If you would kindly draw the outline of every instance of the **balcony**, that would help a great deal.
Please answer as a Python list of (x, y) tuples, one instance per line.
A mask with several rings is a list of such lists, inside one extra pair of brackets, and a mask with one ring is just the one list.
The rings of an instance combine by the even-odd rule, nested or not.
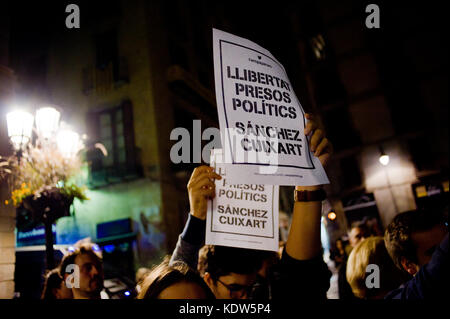
[(124, 57), (120, 57), (117, 62), (109, 62), (105, 68), (99, 68), (93, 65), (83, 68), (82, 73), (82, 83), (83, 93), (88, 96), (93, 94), (98, 95), (103, 95), (128, 83), (129, 83), (129, 74), (127, 61)]

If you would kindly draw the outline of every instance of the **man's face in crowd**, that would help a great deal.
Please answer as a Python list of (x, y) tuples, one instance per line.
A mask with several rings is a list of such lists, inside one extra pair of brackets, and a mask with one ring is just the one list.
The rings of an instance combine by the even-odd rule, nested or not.
[(437, 225), (429, 230), (411, 233), (411, 238), (416, 248), (416, 253), (418, 264), (418, 268), (430, 262), (432, 255), (435, 250), (439, 245), (445, 236), (447, 232), (446, 226), (441, 225)]
[(207, 272), (205, 275), (205, 281), (212, 291), (217, 299), (248, 299), (252, 287), (256, 280), (256, 273), (252, 274), (243, 274), (231, 273), (225, 276), (218, 277), (218, 281), (214, 283), (212, 279)]
[(362, 228), (358, 227), (353, 227), (355, 228), (352, 228), (349, 234), (349, 242), (352, 248), (353, 247), (354, 247), (361, 241), (365, 238), (367, 237), (367, 235)]
[(86, 297), (95, 295), (99, 293), (103, 288), (103, 267), (101, 261), (92, 253), (82, 253), (76, 257), (75, 262), (78, 266), (80, 270), (80, 287), (78, 290), (78, 292)]

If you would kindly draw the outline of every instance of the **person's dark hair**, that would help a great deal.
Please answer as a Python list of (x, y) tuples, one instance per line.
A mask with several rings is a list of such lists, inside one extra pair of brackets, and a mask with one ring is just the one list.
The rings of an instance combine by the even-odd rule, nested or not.
[(99, 262), (102, 263), (102, 256), (101, 252), (99, 248), (96, 244), (88, 243), (83, 243), (78, 245), (70, 247), (71, 251), (63, 257), (59, 267), (60, 277), (64, 278), (66, 271), (67, 266), (71, 264), (75, 264), (75, 260), (78, 255), (85, 254), (91, 254), (98, 259)]
[(162, 291), (170, 286), (180, 282), (187, 282), (194, 283), (200, 286), (204, 291), (207, 299), (215, 299), (214, 295), (204, 281), (196, 271), (192, 270), (189, 266), (182, 262), (177, 262), (172, 265), (169, 265), (170, 257), (166, 256), (162, 263), (152, 268), (150, 273), (145, 278), (142, 283), (142, 288), (136, 299), (157, 299)]
[(441, 210), (414, 210), (398, 214), (388, 226), (385, 231), (384, 240), (387, 250), (397, 267), (403, 270), (401, 263), (403, 257), (412, 262), (417, 263), (417, 259), (416, 248), (411, 237), (412, 233), (429, 230), (436, 226), (441, 224), (444, 225), (444, 212)]
[(206, 245), (202, 247), (199, 253), (199, 258), (198, 269), (202, 277), (207, 271), (215, 283), (219, 277), (227, 275), (231, 273), (244, 274), (252, 274), (257, 272), (262, 266), (263, 260), (268, 257), (267, 252), (258, 250), (247, 249), (232, 247)]
[(57, 299), (54, 290), (60, 288), (63, 281), (62, 277), (60, 275), (59, 270), (60, 269), (56, 268), (52, 270), (51, 270), (46, 273), (45, 278), (43, 290), (41, 295), (41, 299), (48, 300), (52, 300)]

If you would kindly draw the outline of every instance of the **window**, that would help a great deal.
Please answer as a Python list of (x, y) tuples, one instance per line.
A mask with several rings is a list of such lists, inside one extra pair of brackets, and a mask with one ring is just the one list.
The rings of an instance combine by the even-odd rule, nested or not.
[(117, 30), (110, 30), (100, 34), (96, 36), (95, 40), (96, 52), (96, 67), (102, 70), (108, 67), (110, 63), (114, 64), (118, 64), (118, 55), (117, 34)]
[(89, 132), (94, 143), (102, 143), (109, 155), (104, 156), (102, 152), (95, 148), (88, 153), (88, 160), (90, 163), (90, 182), (91, 186), (99, 186), (131, 178), (140, 176), (140, 167), (137, 162), (137, 158), (134, 143), (132, 108), (131, 102), (125, 101), (119, 106), (96, 112), (88, 113)]
[[(112, 85), (106, 82), (114, 82), (115, 86), (130, 82), (129, 81), (127, 60), (119, 55), (118, 44), (118, 37), (116, 29), (112, 29), (97, 35), (95, 39), (96, 56), (95, 65), (96, 81), (101, 83), (96, 83), (96, 87), (102, 85)], [(83, 75), (84, 78), (88, 75)]]

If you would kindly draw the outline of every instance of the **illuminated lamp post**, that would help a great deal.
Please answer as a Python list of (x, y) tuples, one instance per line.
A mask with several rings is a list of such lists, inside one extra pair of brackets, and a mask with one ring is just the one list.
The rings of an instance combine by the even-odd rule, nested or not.
[(33, 123), (34, 119), (33, 115), (27, 112), (23, 111), (12, 111), (6, 115), (7, 121), (8, 136), (14, 149), (15, 154), (18, 158), (19, 163), (23, 152), (28, 144), (31, 140)]
[[(399, 211), (395, 197), (392, 191), (392, 189), (389, 177), (387, 170), (387, 168), (385, 168), (383, 169), (385, 174), (388, 186), (392, 199), (395, 209), (395, 210), (396, 215)], [(381, 146), (379, 146), (380, 155), (379, 160), (379, 161), (383, 166), (387, 166), (389, 164), (390, 158), (384, 151), (383, 147)]]
[(381, 146), (379, 147), (380, 149), (380, 154), (379, 161), (383, 166), (387, 166), (389, 163), (389, 159), (390, 161), (389, 155), (386, 154)]
[(42, 107), (36, 111), (36, 128), (38, 132), (44, 139), (48, 140), (52, 138), (57, 131), (59, 127), (60, 112), (55, 109), (56, 108), (50, 107)]
[(337, 216), (335, 212), (334, 211), (330, 211), (327, 216), (329, 220), (333, 221), (335, 220)]
[[(31, 143), (34, 118), (36, 123), (36, 129), (38, 136), (38, 140), (42, 143), (38, 146), (45, 151), (50, 151), (57, 148), (62, 155), (65, 161), (75, 156), (80, 149), (81, 144), (80, 139), (78, 134), (69, 130), (62, 130), (58, 131), (59, 126), (60, 114), (55, 108), (46, 106), (37, 110), (35, 118), (29, 112), (19, 111), (14, 111), (7, 114), (7, 119), (8, 135), (12, 145), (20, 167), (20, 159)], [(46, 185), (50, 186), (36, 197), (33, 195), (28, 196), (23, 199), (23, 206), (30, 211), (36, 223), (43, 222), (45, 229), (47, 270), (55, 268), (52, 225), (59, 217), (66, 216), (73, 201), (73, 196), (68, 196), (62, 193), (61, 190), (54, 185)]]

